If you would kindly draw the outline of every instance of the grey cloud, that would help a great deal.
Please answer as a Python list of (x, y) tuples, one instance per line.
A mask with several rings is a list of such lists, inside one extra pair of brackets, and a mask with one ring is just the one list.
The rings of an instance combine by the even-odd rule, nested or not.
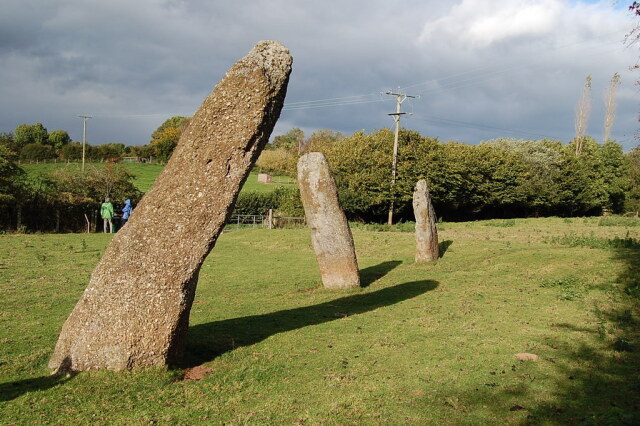
[[(515, 27), (492, 36), (489, 29), (483, 34), (492, 42), (474, 46), (464, 32), (473, 15), (456, 15), (464, 2), (408, 1), (401, 4), (380, 1), (324, 2), (281, 0), (254, 0), (241, 2), (193, 1), (86, 1), (56, 0), (48, 2), (24, 0), (8, 7), (0, 19), (0, 59), (5, 65), (0, 70), (0, 131), (12, 131), (19, 123), (42, 122), (50, 129), (66, 128), (76, 140), (82, 135), (78, 113), (95, 114), (88, 131), (94, 143), (117, 141), (134, 144), (146, 143), (152, 131), (169, 116), (191, 114), (229, 67), (260, 39), (275, 39), (284, 43), (295, 57), (286, 104), (275, 132), (284, 132), (295, 125), (309, 132), (323, 127), (347, 133), (363, 129), (368, 131), (392, 125), (388, 113), (396, 109), (393, 99), (379, 93), (402, 85), (408, 93), (422, 95), (421, 99), (402, 105), (415, 114), (402, 123), (427, 135), (473, 143), (499, 136), (532, 137), (539, 134), (570, 140), (573, 130), (573, 112), (585, 75), (594, 75), (593, 110), (589, 134), (601, 138), (602, 94), (613, 72), (622, 73), (617, 120), (612, 134), (628, 148), (637, 145), (633, 138), (638, 106), (632, 84), (635, 76), (626, 69), (635, 61), (637, 50), (623, 48), (625, 13), (607, 8), (605, 2), (576, 11), (566, 0), (537, 0), (562, 12), (552, 16), (554, 26), (533, 27), (521, 32)], [(504, 1), (475, 0), (499, 14)], [(329, 107), (300, 103), (340, 97)]]

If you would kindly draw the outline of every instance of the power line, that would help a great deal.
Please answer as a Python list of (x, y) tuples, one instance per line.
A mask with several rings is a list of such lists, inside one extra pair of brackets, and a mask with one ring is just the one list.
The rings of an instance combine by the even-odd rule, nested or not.
[[(415, 94), (431, 94), (463, 88), (475, 85), (479, 83), (500, 77), (505, 73), (524, 69), (542, 63), (545, 58), (540, 55), (530, 55), (539, 58), (535, 60), (529, 60), (517, 65), (507, 66), (483, 66), (437, 79), (432, 79), (411, 84), (403, 87), (402, 90), (419, 88), (421, 86), (425, 86), (422, 90), (418, 90)], [(358, 105), (381, 102), (386, 101), (379, 94), (371, 93), (305, 101), (286, 102), (282, 110), (288, 111)], [(618, 31), (603, 34), (594, 39), (574, 42), (546, 49), (540, 49), (540, 53), (551, 53), (545, 57), (559, 53), (571, 47), (578, 46), (582, 49), (589, 49), (589, 53), (593, 55), (611, 48), (601, 49), (594, 52), (593, 46), (604, 46), (607, 38), (618, 34)], [(154, 113), (152, 114), (111, 114), (107, 115), (99, 114), (93, 117), (114, 118), (138, 118), (177, 115), (187, 116), (191, 113), (170, 114)], [(431, 117), (426, 120), (437, 120), (467, 127), (485, 128), (490, 129), (492, 127), (435, 117)], [(530, 132), (509, 130), (493, 127), (493, 129), (516, 133), (536, 135)], [(428, 85), (436, 86), (428, 89)]]
[(302, 104), (307, 104), (323, 102), (329, 102), (342, 101), (346, 99), (362, 98), (363, 97), (372, 96), (376, 94), (371, 93), (367, 93), (369, 94), (347, 96), (331, 98), (321, 99), (309, 101), (305, 101), (291, 102), (287, 103), (287, 105), (292, 106), (296, 106)]
[[(543, 63), (542, 58), (534, 61), (508, 67), (485, 66), (438, 79), (432, 79), (405, 86), (402, 90), (430, 85), (438, 85), (437, 87), (426, 88), (416, 94), (430, 94), (473, 86), (479, 83), (500, 77), (505, 73), (528, 68), (538, 63)], [(290, 111), (308, 109), (327, 108), (374, 103), (385, 101), (379, 94), (367, 93), (363, 94), (304, 101), (287, 102), (283, 107), (283, 111)], [(171, 114), (155, 113), (157, 114), (133, 114), (111, 115), (95, 115), (102, 117), (122, 117), (126, 118), (166, 116)], [(552, 49), (556, 52), (575, 45), (585, 44), (587, 42), (579, 42)], [(610, 36), (608, 34), (601, 37)], [(595, 53), (590, 51), (591, 55)], [(458, 78), (468, 76), (467, 78)]]
[[(506, 67), (486, 66), (444, 77), (440, 79), (432, 79), (405, 86), (402, 90), (424, 86), (423, 90), (419, 90), (416, 94), (431, 94), (459, 89), (476, 85), (483, 82), (502, 77), (504, 74), (530, 68), (543, 62), (542, 58), (520, 64)], [(379, 94), (367, 93), (358, 95), (343, 96), (305, 101), (286, 102), (282, 111), (293, 111), (298, 110), (360, 105), (387, 101)], [(423, 116), (422, 121), (439, 122), (464, 127), (492, 130), (499, 130), (510, 133), (542, 137), (549, 137), (540, 134), (523, 130), (516, 130), (431, 116)], [(152, 114), (95, 115), (99, 117), (117, 117), (128, 118), (164, 116), (169, 114), (156, 113)], [(551, 49), (556, 53), (574, 45), (584, 44), (587, 42), (580, 42)], [(596, 55), (601, 51), (609, 50), (609, 48), (589, 51), (591, 55)], [(429, 85), (436, 86), (428, 89)]]
[(549, 139), (559, 139), (550, 136), (528, 131), (526, 130), (510, 129), (487, 125), (476, 123), (467, 122), (432, 116), (418, 115), (413, 115), (416, 119), (427, 122), (438, 122), (446, 124), (457, 125), (455, 126), (470, 128), (484, 130), (498, 130), (510, 133), (532, 136)]
[(373, 103), (384, 101), (381, 99), (366, 99), (366, 97), (372, 97), (371, 93), (366, 95), (361, 95), (339, 98), (333, 98), (336, 100), (303, 101), (291, 103), (286, 103), (283, 108), (283, 111), (322, 108), (350, 105)]

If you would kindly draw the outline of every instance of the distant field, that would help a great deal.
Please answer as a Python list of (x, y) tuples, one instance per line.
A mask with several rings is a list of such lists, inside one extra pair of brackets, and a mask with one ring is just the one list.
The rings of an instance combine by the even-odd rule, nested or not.
[[(185, 364), (174, 370), (154, 369), (119, 373), (99, 371), (52, 379), (46, 366), (63, 323), (88, 283), (89, 276), (112, 236), (107, 234), (0, 235), (0, 424), (320, 424), (337, 425), (582, 424), (640, 424), (640, 309), (640, 227), (637, 220), (548, 218), (438, 224), (444, 256), (432, 264), (414, 264), (414, 235), (409, 232), (380, 232), (357, 226), (353, 231), (364, 288), (345, 291), (323, 290), (308, 230), (243, 230), (224, 233), (201, 269), (191, 317)], [(183, 381), (183, 372), (197, 365), (211, 370), (202, 380)], [(538, 355), (537, 362), (516, 359), (518, 352)]]
[[(157, 177), (164, 167), (164, 165), (143, 163), (121, 163), (129, 172), (135, 176), (134, 181), (135, 186), (143, 192), (146, 192), (152, 185)], [(79, 171), (82, 166), (78, 163), (42, 163), (38, 164), (22, 164), (21, 166), (31, 175), (35, 175), (45, 173), (49, 173), (59, 168), (64, 167)], [(257, 182), (257, 172), (251, 172), (242, 190), (245, 191), (268, 192), (273, 190), (279, 186), (286, 186), (286, 184), (262, 184)], [(295, 182), (292, 178), (281, 176), (274, 176), (274, 180), (280, 182)], [(85, 168), (92, 167), (103, 167), (105, 163), (91, 163), (85, 165)]]

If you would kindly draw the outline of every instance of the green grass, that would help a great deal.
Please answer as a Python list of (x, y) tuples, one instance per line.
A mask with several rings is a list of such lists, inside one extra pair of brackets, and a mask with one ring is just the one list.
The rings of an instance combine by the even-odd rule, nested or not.
[(286, 187), (295, 186), (295, 180), (289, 177), (285, 176), (273, 176), (273, 180), (277, 182), (290, 182), (288, 183), (277, 183), (267, 184), (259, 183), (257, 179), (259, 173), (252, 171), (245, 182), (242, 191), (246, 192), (250, 191), (259, 192), (272, 192), (275, 188), (284, 186)]
[(516, 222), (515, 219), (494, 219), (492, 220), (483, 221), (485, 226), (500, 227), (510, 227), (515, 226)]
[(640, 226), (640, 218), (636, 217), (611, 216), (610, 216), (605, 216), (600, 218), (598, 224), (600, 226), (618, 226), (635, 227)]
[(628, 237), (621, 238), (617, 236), (610, 238), (595, 237), (591, 235), (587, 236), (582, 235), (580, 236), (572, 234), (573, 235), (565, 235), (561, 237), (553, 237), (550, 242), (566, 245), (573, 247), (583, 247), (605, 249), (640, 249), (640, 240), (626, 236)]
[[(132, 372), (87, 372), (61, 379), (49, 378), (47, 364), (62, 324), (86, 286), (89, 276), (111, 237), (103, 234), (0, 235), (0, 419), (6, 424), (224, 424), (638, 424), (640, 417), (638, 299), (623, 291), (639, 280), (640, 251), (636, 248), (573, 246), (552, 238), (571, 234), (607, 239), (640, 237), (640, 230), (598, 226), (598, 218), (567, 222), (561, 219), (517, 219), (507, 227), (486, 226), (483, 222), (449, 223), (438, 233), (446, 251), (435, 264), (414, 264), (414, 236), (408, 232), (381, 232), (353, 229), (364, 288), (345, 291), (323, 290), (307, 230), (241, 230), (223, 234), (202, 269), (191, 319), (186, 360), (181, 370), (152, 369)], [(201, 381), (180, 381), (183, 370), (201, 364), (213, 371)], [(514, 355), (523, 352), (537, 354), (540, 361), (519, 361)]]
[(415, 222), (400, 222), (392, 225), (384, 224), (370, 223), (354, 222), (350, 222), (350, 227), (353, 229), (357, 229), (365, 231), (388, 232), (415, 232)]
[[(148, 191), (163, 168), (165, 167), (159, 164), (139, 163), (121, 163), (134, 177), (134, 185), (143, 192)], [(37, 164), (22, 164), (21, 167), (31, 176), (35, 176), (52, 172), (59, 168), (68, 168), (75, 171), (79, 171), (82, 166), (78, 163), (41, 163)], [(251, 172), (244, 185), (242, 191), (269, 192), (280, 186), (290, 186), (287, 184), (282, 183), (266, 184), (258, 183), (257, 178), (258, 172)], [(291, 178), (283, 176), (274, 176), (274, 180), (278, 182), (295, 182)], [(91, 163), (85, 165), (85, 168), (90, 167), (103, 167), (105, 163)]]

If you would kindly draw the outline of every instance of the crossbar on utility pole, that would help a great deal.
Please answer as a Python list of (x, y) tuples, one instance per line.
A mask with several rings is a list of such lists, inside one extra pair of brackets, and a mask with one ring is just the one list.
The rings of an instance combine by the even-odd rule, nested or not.
[(82, 151), (82, 171), (84, 174), (85, 168), (85, 154), (86, 134), (86, 120), (92, 118), (91, 116), (81, 115), (78, 116), (83, 119), (83, 130)]
[(388, 214), (388, 224), (392, 225), (393, 221), (394, 199), (395, 198), (393, 193), (397, 176), (397, 163), (398, 147), (400, 123), (400, 117), (406, 113), (401, 112), (401, 104), (408, 98), (417, 98), (413, 96), (402, 93), (396, 93), (389, 91), (384, 94), (396, 96), (396, 112), (388, 114), (394, 118), (395, 126), (394, 145), (393, 149), (392, 172), (390, 191), (391, 198), (389, 211)]

